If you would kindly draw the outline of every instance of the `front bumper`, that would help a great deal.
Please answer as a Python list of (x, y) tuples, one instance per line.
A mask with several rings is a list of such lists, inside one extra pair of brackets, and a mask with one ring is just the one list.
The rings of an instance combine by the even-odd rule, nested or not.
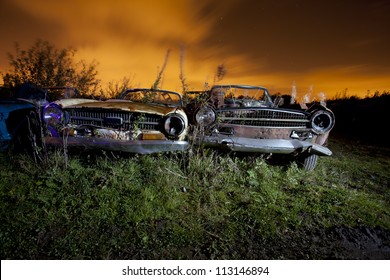
[(178, 151), (184, 151), (189, 147), (189, 143), (185, 141), (157, 140), (121, 140), (101, 138), (73, 137), (62, 138), (60, 137), (45, 137), (45, 144), (49, 146), (62, 147), (79, 147), (87, 149), (97, 149), (113, 151), (119, 151), (131, 153), (143, 154), (147, 154), (163, 152)]
[(311, 154), (315, 154), (321, 156), (331, 156), (332, 152), (327, 148), (321, 145), (305, 141), (302, 141), (294, 139), (289, 140), (285, 139), (257, 139), (241, 137), (236, 137), (221, 135), (204, 136), (201, 140), (202, 145), (208, 147), (224, 149), (239, 152), (250, 152), (278, 154), (284, 154), (301, 153), (305, 152)]

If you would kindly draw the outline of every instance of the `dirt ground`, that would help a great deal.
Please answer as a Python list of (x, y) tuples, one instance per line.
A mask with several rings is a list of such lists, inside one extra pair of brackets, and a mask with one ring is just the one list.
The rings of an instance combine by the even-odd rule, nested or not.
[(286, 259), (333, 259), (362, 260), (386, 260), (390, 259), (390, 231), (378, 228), (358, 227), (360, 228), (344, 228), (336, 227), (325, 230), (318, 230), (311, 232), (304, 232), (288, 234), (284, 240), (276, 241), (275, 239), (273, 243), (264, 253), (266, 258), (273, 259), (277, 258)]

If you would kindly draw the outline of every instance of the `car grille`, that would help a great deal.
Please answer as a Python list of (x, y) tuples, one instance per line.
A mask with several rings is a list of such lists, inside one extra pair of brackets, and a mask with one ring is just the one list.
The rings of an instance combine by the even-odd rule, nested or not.
[(306, 114), (302, 112), (295, 112), (283, 110), (265, 108), (253, 109), (222, 109), (217, 112), (218, 118), (221, 123), (241, 125), (263, 127), (277, 127), (300, 128), (304, 128), (308, 127), (309, 122), (308, 118)]
[(89, 110), (84, 108), (82, 109), (73, 109), (68, 111), (70, 124), (79, 125), (84, 125), (101, 127), (108, 128), (114, 128), (124, 130), (131, 130), (136, 127), (143, 130), (158, 130), (161, 122), (161, 117), (157, 115), (149, 114), (145, 114), (122, 111), (104, 110)]

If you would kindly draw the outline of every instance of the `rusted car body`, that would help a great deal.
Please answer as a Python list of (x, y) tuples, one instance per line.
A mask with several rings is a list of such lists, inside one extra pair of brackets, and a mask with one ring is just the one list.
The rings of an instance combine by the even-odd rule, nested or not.
[(128, 89), (119, 98), (103, 101), (81, 98), (65, 98), (52, 102), (45, 106), (42, 113), (45, 133), (44, 144), (51, 146), (82, 147), (88, 149), (99, 149), (144, 154), (171, 151), (181, 151), (187, 149), (188, 145), (187, 136), (188, 120), (183, 108), (181, 95), (175, 92), (164, 90), (138, 89)]
[(187, 105), (187, 113), (192, 123), (202, 128), (202, 132), (195, 136), (203, 146), (238, 152), (260, 153), (270, 155), (276, 154), (289, 155), (308, 171), (315, 168), (318, 156), (329, 156), (333, 153), (325, 145), (331, 130), (335, 122), (334, 114), (327, 108), (318, 104), (312, 106), (306, 110), (301, 109), (281, 108), (272, 99), (267, 89), (263, 87), (243, 85), (218, 85), (200, 94)]

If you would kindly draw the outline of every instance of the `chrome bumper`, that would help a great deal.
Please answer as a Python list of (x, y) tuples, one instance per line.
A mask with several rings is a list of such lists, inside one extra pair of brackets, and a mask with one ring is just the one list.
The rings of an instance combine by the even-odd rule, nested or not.
[(302, 141), (294, 139), (289, 140), (283, 139), (257, 139), (241, 137), (230, 137), (222, 135), (216, 135), (214, 136), (206, 136), (200, 140), (202, 144), (207, 147), (227, 149), (231, 151), (244, 152), (272, 153), (277, 154), (290, 154), (296, 152), (307, 152), (310, 154), (315, 154), (321, 156), (331, 156), (332, 152), (327, 148), (321, 145), (305, 141)]
[(87, 149), (99, 149), (113, 151), (119, 151), (132, 153), (145, 154), (157, 153), (162, 152), (179, 151), (183, 151), (187, 149), (190, 144), (186, 141), (157, 140), (121, 140), (100, 138), (80, 137), (70, 137), (66, 138), (54, 137), (45, 137), (45, 144), (49, 146), (62, 147), (79, 147)]

